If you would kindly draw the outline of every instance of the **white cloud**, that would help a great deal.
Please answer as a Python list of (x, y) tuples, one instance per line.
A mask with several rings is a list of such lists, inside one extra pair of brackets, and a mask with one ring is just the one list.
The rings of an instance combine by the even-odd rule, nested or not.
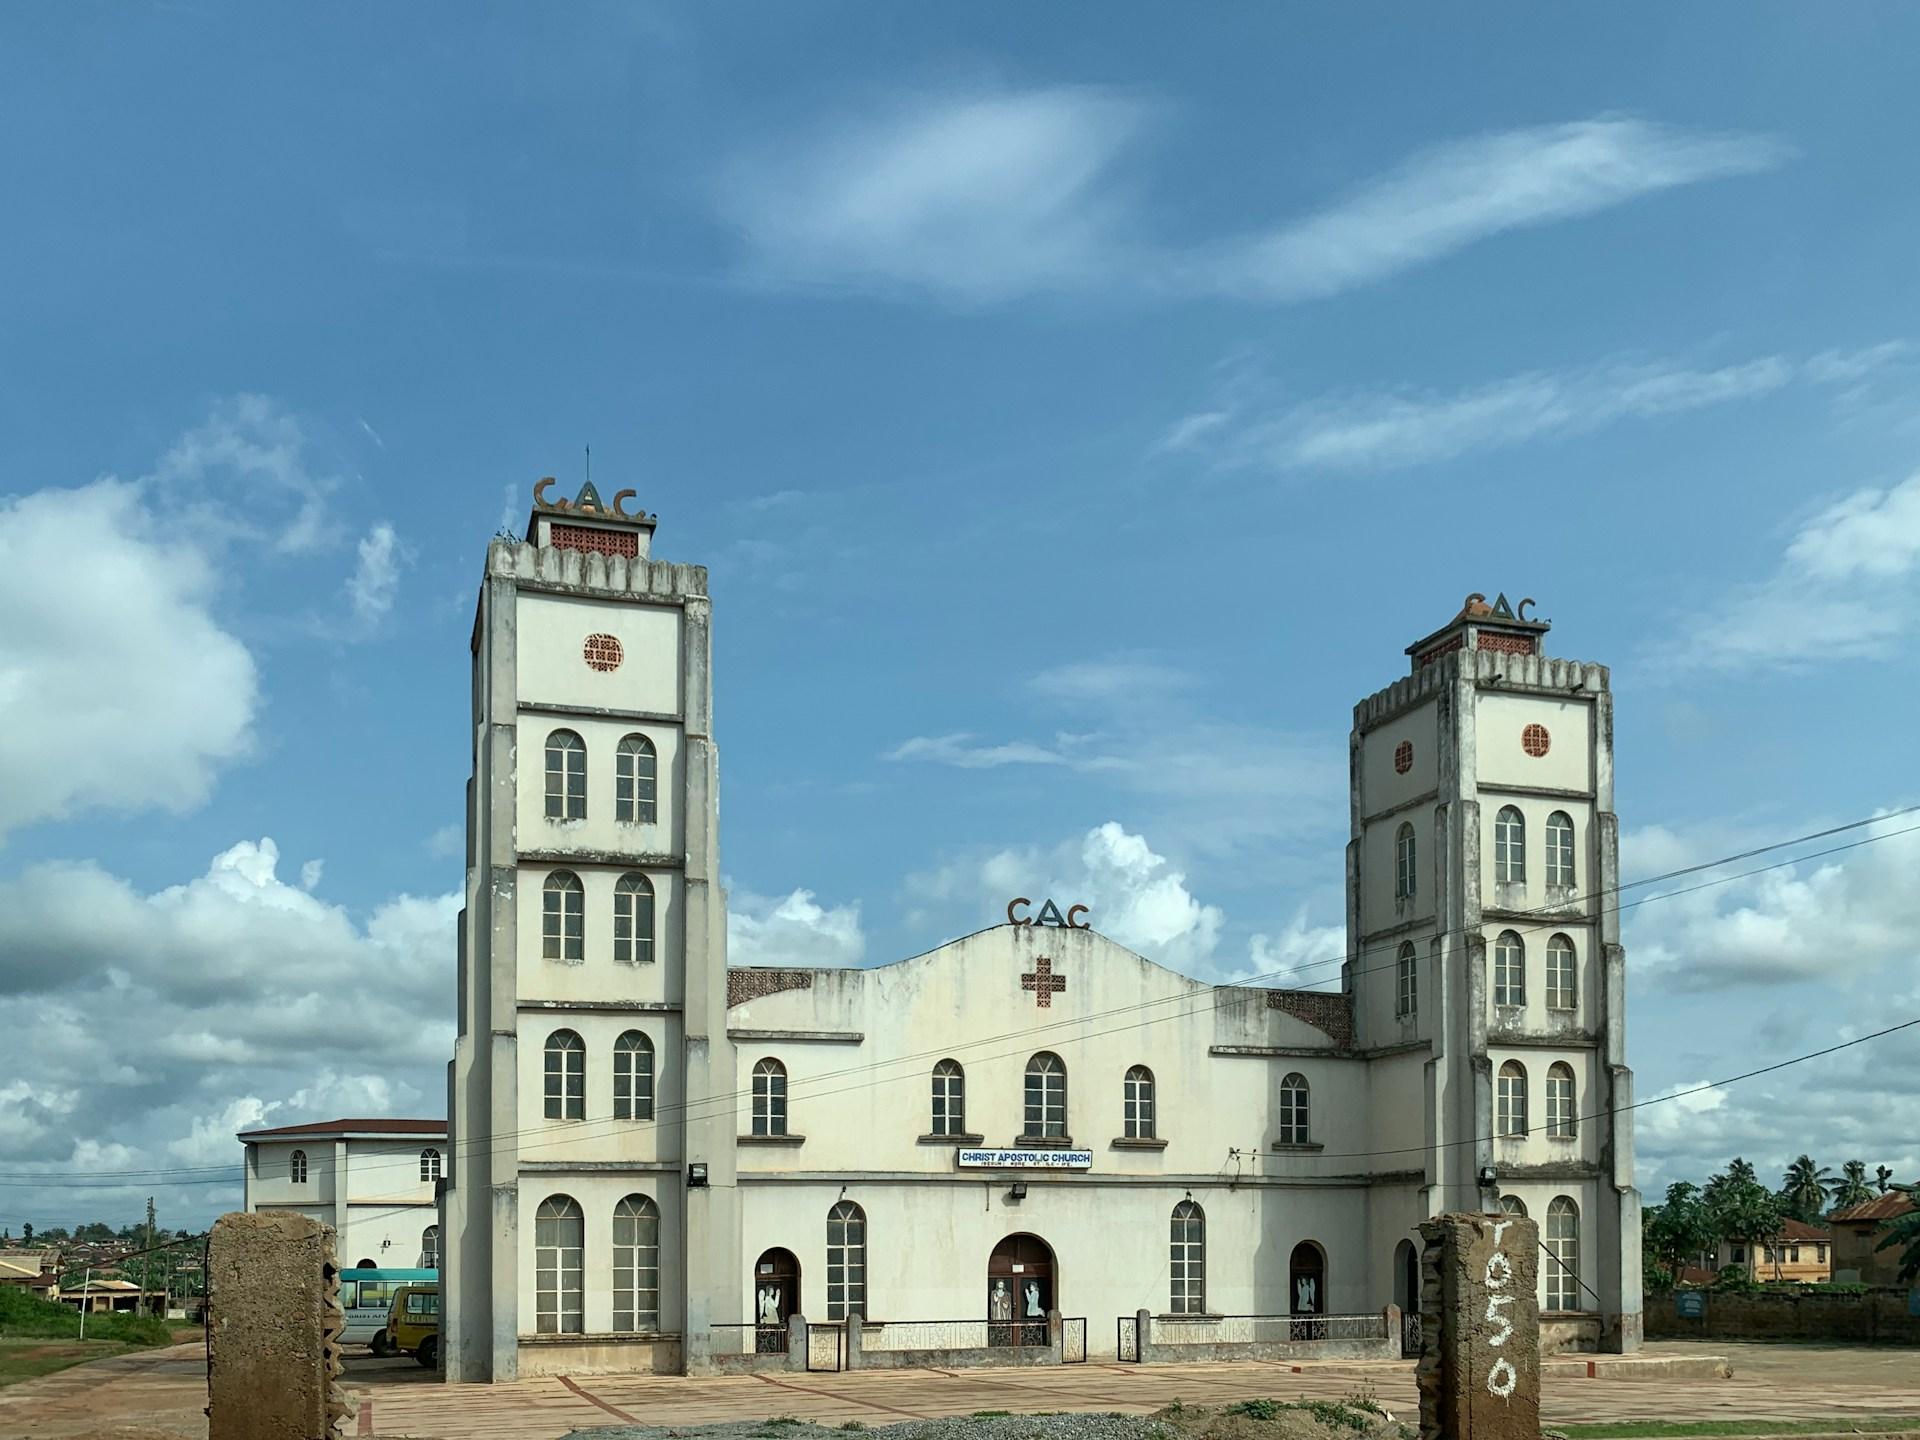
[(205, 422), (184, 434), (159, 461), (148, 481), (159, 494), (161, 507), (181, 512), (201, 536), (223, 539), (265, 539), (282, 553), (301, 554), (324, 548), (335, 536), (326, 501), (340, 483), (338, 477), (314, 474), (307, 457), (308, 439), (300, 420), (268, 396), (243, 393), (217, 403)]
[(1500, 132), (1429, 147), (1314, 213), (1265, 229), (1185, 246), (1155, 240), (1134, 178), (1125, 169), (1151, 132), (1157, 108), (1139, 97), (1102, 89), (1064, 86), (1023, 90), (983, 89), (923, 96), (768, 147), (733, 164), (718, 197), (721, 215), (745, 242), (751, 274), (767, 282), (930, 293), (968, 302), (1002, 301), (1039, 292), (1114, 288), (1288, 302), (1327, 296), (1428, 262), (1505, 231), (1579, 217), (1674, 187), (1770, 169), (1787, 156), (1782, 146), (1761, 136), (1693, 132), (1617, 116)]
[(402, 552), (395, 530), (390, 523), (383, 521), (373, 526), (357, 545), (358, 564), (346, 587), (354, 615), (364, 626), (376, 625), (391, 609), (397, 593)]
[(731, 965), (788, 965), (806, 967), (852, 966), (860, 964), (866, 952), (858, 902), (836, 908), (819, 905), (812, 890), (796, 889), (784, 897), (763, 897), (744, 891), (730, 891), (728, 903), (728, 958)]
[(436, 858), (449, 859), (464, 855), (466, 846), (465, 827), (457, 822), (451, 822), (435, 830), (425, 843), (427, 853)]
[(217, 575), (214, 561), (145, 503), (140, 488), (107, 478), (72, 490), (50, 489), (0, 501), (0, 640), (0, 831), (97, 807), (120, 811), (156, 807), (181, 811), (205, 800), (221, 767), (248, 754), (259, 696), (257, 669), (245, 646), (219, 624), (211, 610)]
[(301, 865), (300, 876), (300, 885), (303, 890), (310, 892), (319, 884), (324, 872), (324, 859), (310, 859)]
[(1863, 578), (1875, 580), (1903, 578), (1920, 566), (1920, 473), (1886, 489), (1863, 488), (1823, 512), (1801, 530), (1786, 551), (1786, 565), (1812, 579), (1829, 584)]

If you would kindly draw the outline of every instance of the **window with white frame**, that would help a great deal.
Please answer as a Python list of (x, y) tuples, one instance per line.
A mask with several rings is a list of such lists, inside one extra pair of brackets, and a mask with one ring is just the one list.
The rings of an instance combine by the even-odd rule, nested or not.
[(1524, 943), (1516, 931), (1502, 931), (1495, 941), (1494, 953), (1493, 1000), (1497, 1006), (1523, 1006), (1526, 1002), (1526, 971)]
[(1058, 1056), (1050, 1052), (1039, 1052), (1030, 1059), (1026, 1068), (1024, 1086), (1024, 1136), (1038, 1138), (1066, 1138), (1068, 1134), (1066, 1121), (1067, 1075), (1066, 1068)]
[(1545, 1226), (1546, 1309), (1550, 1311), (1572, 1311), (1581, 1309), (1579, 1278), (1579, 1214), (1577, 1206), (1569, 1196), (1559, 1196), (1549, 1204)]
[(660, 1329), (659, 1300), (659, 1209), (653, 1200), (645, 1195), (631, 1194), (619, 1201), (614, 1208), (612, 1226), (613, 1276), (613, 1331), (622, 1333), (653, 1332)]
[(1123, 1117), (1125, 1139), (1151, 1139), (1156, 1137), (1156, 1104), (1154, 1076), (1148, 1066), (1136, 1065), (1127, 1070), (1124, 1077)]
[(616, 821), (622, 823), (653, 823), (657, 817), (657, 753), (652, 741), (642, 734), (630, 734), (621, 740), (616, 752)]
[(1528, 1214), (1527, 1208), (1524, 1203), (1519, 1197), (1512, 1195), (1502, 1195), (1501, 1200), (1501, 1207), (1503, 1212), (1521, 1218), (1526, 1218)]
[(1414, 828), (1410, 822), (1403, 822), (1397, 829), (1395, 843), (1395, 899), (1405, 900), (1413, 898), (1417, 891), (1417, 846)]
[(1184, 1199), (1172, 1209), (1170, 1231), (1170, 1314), (1205, 1314), (1205, 1217), (1200, 1205)]
[(439, 1265), (439, 1246), (440, 1230), (438, 1224), (428, 1226), (423, 1230), (421, 1238), (421, 1248), (420, 1267), (426, 1269), (437, 1269)]
[(1510, 1060), (1502, 1064), (1498, 1072), (1496, 1090), (1496, 1135), (1503, 1137), (1523, 1137), (1528, 1131), (1528, 1082), (1525, 1069), (1519, 1062)]
[(584, 1334), (584, 1215), (578, 1203), (564, 1194), (543, 1200), (536, 1211), (535, 1238), (536, 1283), (536, 1332), (541, 1333)]
[(655, 891), (647, 877), (636, 872), (622, 875), (616, 883), (614, 894), (614, 959), (621, 963), (651, 963), (655, 958)]
[(584, 1120), (585, 1048), (582, 1038), (575, 1032), (563, 1029), (553, 1032), (547, 1039), (544, 1052), (544, 1114), (547, 1119)]
[(545, 749), (545, 814), (547, 819), (578, 820), (586, 817), (587, 788), (586, 749), (580, 736), (569, 730), (556, 730), (549, 735)]
[(1574, 945), (1568, 935), (1556, 933), (1549, 940), (1546, 952), (1546, 1006), (1553, 1010), (1573, 1010), (1577, 1008), (1577, 970)]
[(931, 1134), (941, 1136), (958, 1136), (966, 1133), (964, 1071), (958, 1063), (950, 1059), (943, 1059), (933, 1067), (931, 1082)]
[(1549, 1067), (1546, 1079), (1547, 1133), (1550, 1138), (1573, 1139), (1576, 1133), (1575, 1101), (1576, 1084), (1573, 1069), (1565, 1062), (1556, 1062)]
[(419, 1177), (422, 1182), (433, 1182), (439, 1180), (442, 1174), (442, 1158), (437, 1148), (429, 1147), (422, 1150), (419, 1157)]
[(787, 1098), (787, 1074), (781, 1062), (770, 1057), (761, 1059), (754, 1068), (752, 1080), (752, 1134), (756, 1136), (783, 1136), (788, 1133)]
[(1505, 806), (1497, 814), (1495, 824), (1495, 878), (1497, 882), (1524, 882), (1526, 878), (1525, 843), (1525, 821), (1517, 807)]
[(1417, 1016), (1418, 991), (1417, 976), (1417, 951), (1413, 942), (1403, 942), (1399, 949), (1396, 964), (1396, 1015), (1401, 1018), (1411, 1019)]
[(655, 1050), (650, 1038), (641, 1031), (626, 1031), (618, 1037), (613, 1047), (614, 1118), (628, 1120), (652, 1120), (654, 1115)]
[(543, 883), (542, 912), (542, 951), (544, 959), (575, 963), (584, 962), (584, 889), (578, 877), (569, 871), (553, 871)]
[(308, 1179), (308, 1158), (304, 1150), (294, 1149), (289, 1156), (289, 1174), (290, 1182), (295, 1185), (305, 1185)]
[(1572, 888), (1575, 884), (1574, 824), (1570, 816), (1564, 812), (1555, 811), (1548, 818), (1545, 829), (1546, 883), (1550, 886)]
[(1277, 1143), (1285, 1145), (1305, 1145), (1311, 1143), (1310, 1104), (1310, 1089), (1306, 1077), (1298, 1072), (1288, 1074), (1281, 1083), (1279, 1093)]
[(839, 1201), (829, 1212), (827, 1231), (827, 1296), (829, 1320), (844, 1320), (851, 1311), (866, 1315), (866, 1218), (860, 1206), (850, 1201)]

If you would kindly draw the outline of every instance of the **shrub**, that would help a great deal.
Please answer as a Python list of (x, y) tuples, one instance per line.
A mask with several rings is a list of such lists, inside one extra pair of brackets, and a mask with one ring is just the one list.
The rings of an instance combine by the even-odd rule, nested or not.
[[(21, 1287), (0, 1285), (0, 1335), (25, 1338), (80, 1338), (82, 1318), (76, 1309), (36, 1296)], [(127, 1314), (91, 1314), (86, 1317), (86, 1338), (119, 1341), (142, 1346), (168, 1345), (172, 1340), (168, 1326), (160, 1318)]]

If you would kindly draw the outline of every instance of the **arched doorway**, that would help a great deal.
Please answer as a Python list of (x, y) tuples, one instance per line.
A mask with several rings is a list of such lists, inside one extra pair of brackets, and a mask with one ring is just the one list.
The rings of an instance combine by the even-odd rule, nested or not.
[(1001, 1240), (989, 1257), (987, 1284), (988, 1345), (1045, 1347), (1048, 1343), (1047, 1313), (1056, 1306), (1056, 1279), (1053, 1253), (1045, 1241), (1028, 1233), (1015, 1233)]
[(787, 1350), (787, 1320), (799, 1310), (801, 1273), (798, 1261), (791, 1252), (783, 1248), (773, 1248), (762, 1253), (754, 1267), (754, 1294), (755, 1348), (757, 1353), (784, 1354)]
[(1395, 1251), (1395, 1302), (1402, 1312), (1402, 1327), (1401, 1346), (1403, 1356), (1419, 1355), (1421, 1347), (1421, 1307), (1420, 1252), (1411, 1240), (1403, 1239)]
[[(1303, 1241), (1295, 1246), (1291, 1254), (1289, 1269), (1288, 1296), (1291, 1314), (1296, 1317), (1325, 1315), (1327, 1309), (1326, 1290), (1326, 1260), (1323, 1250), (1312, 1241)], [(1325, 1338), (1325, 1321), (1296, 1319), (1291, 1324), (1291, 1338), (1298, 1340)]]

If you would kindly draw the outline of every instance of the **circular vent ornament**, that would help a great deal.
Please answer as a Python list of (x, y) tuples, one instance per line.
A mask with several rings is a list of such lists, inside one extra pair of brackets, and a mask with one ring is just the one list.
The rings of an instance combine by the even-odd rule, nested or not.
[(624, 657), (623, 648), (615, 636), (604, 633), (594, 633), (586, 637), (583, 647), (583, 656), (587, 665), (595, 671), (604, 673), (614, 671), (621, 664)]
[(1546, 755), (1550, 747), (1550, 735), (1546, 727), (1537, 723), (1530, 723), (1523, 728), (1521, 739), (1523, 750), (1531, 757), (1538, 758)]
[(1413, 747), (1410, 741), (1402, 741), (1395, 748), (1393, 762), (1396, 773), (1404, 775), (1410, 771), (1413, 761)]

